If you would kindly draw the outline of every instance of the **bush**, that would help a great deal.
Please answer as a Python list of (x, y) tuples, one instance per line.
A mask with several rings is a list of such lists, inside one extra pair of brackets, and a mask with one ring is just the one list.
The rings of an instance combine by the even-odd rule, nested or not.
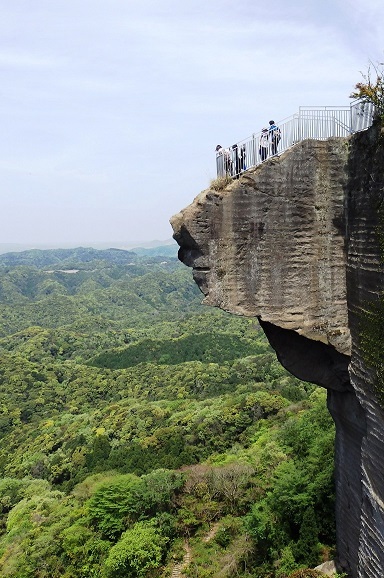
[(125, 532), (117, 544), (112, 547), (106, 560), (104, 566), (104, 576), (107, 578), (125, 578), (128, 576), (132, 578), (142, 578), (146, 576), (149, 570), (157, 568), (160, 564), (166, 539), (158, 534), (155, 529), (146, 523), (141, 522), (136, 524), (133, 528)]
[(212, 189), (216, 191), (220, 191), (226, 188), (227, 185), (232, 182), (232, 178), (231, 176), (227, 174), (228, 175), (217, 177), (218, 178), (212, 180), (210, 184), (210, 189)]
[(140, 518), (153, 516), (169, 507), (174, 493), (183, 483), (183, 477), (181, 473), (165, 470), (156, 470), (140, 478), (132, 474), (120, 475), (100, 486), (88, 502), (88, 510), (90, 518), (96, 527), (102, 532), (103, 536), (113, 540), (117, 539), (123, 530)]
[(315, 570), (307, 568), (303, 569), (297, 570), (290, 574), (289, 574), (288, 578), (323, 578), (324, 574)]
[[(361, 100), (363, 102), (372, 103), (375, 107), (377, 116), (384, 120), (384, 71), (381, 67), (382, 65), (380, 64), (376, 66), (371, 64), (368, 69), (367, 73), (362, 75), (365, 82), (356, 83), (355, 87), (356, 91), (351, 94), (350, 97)], [(373, 80), (372, 75), (372, 67), (374, 71), (374, 76), (376, 76), (376, 80)]]
[(277, 578), (286, 578), (287, 575), (295, 569), (297, 568), (297, 566), (292, 550), (291, 546), (287, 546), (281, 550), (281, 557), (278, 563), (278, 568), (276, 572)]

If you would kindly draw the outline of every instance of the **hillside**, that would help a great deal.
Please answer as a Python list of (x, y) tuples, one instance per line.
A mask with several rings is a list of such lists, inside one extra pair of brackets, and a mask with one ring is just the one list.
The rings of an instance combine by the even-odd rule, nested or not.
[[(170, 576), (185, 554), (185, 566), (203, 576), (276, 576), (327, 558), (334, 542), (333, 495), (333, 451), (334, 429), (326, 410), (324, 394), (314, 386), (295, 379), (280, 366), (255, 321), (200, 306), (201, 297), (188, 272), (175, 258), (137, 256), (130, 252), (77, 249), (73, 251), (53, 251), (3, 256), (0, 283), (0, 387), (1, 395), (0, 434), (1, 575), (17, 578), (44, 577)], [(260, 528), (268, 528), (268, 538), (260, 539)]]

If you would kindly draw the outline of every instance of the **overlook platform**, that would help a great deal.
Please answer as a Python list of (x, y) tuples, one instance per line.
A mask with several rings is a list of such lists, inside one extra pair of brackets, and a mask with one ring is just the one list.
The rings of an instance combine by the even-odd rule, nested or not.
[[(277, 123), (281, 133), (281, 137), (277, 147), (277, 155), (281, 154), (299, 142), (307, 139), (324, 140), (333, 137), (346, 137), (352, 134), (368, 129), (372, 124), (375, 110), (373, 104), (355, 100), (350, 106), (340, 106), (336, 107), (324, 106), (300, 107), (299, 112)], [(221, 149), (216, 155), (217, 177), (228, 175), (236, 178), (247, 169), (257, 166), (273, 156), (270, 142), (266, 156), (263, 160), (260, 148), (261, 131), (228, 147)]]

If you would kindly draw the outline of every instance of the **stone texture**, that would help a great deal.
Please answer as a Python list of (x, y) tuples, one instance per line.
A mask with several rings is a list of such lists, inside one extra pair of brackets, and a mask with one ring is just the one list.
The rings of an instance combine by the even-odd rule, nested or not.
[(317, 570), (323, 573), (324, 575), (329, 576), (333, 576), (335, 575), (337, 570), (334, 561), (328, 561), (316, 567), (315, 570)]
[(328, 141), (306, 141), (296, 146), (293, 150), (250, 171), (223, 191), (208, 190), (201, 193), (191, 206), (172, 218), (175, 239), (181, 244), (180, 259), (194, 268), (194, 277), (205, 295), (204, 303), (222, 308), (233, 313), (250, 316), (259, 316), (264, 320), (295, 331), (307, 337), (332, 345), (345, 354), (350, 354), (350, 345), (346, 301), (345, 260), (343, 228), (344, 218), (344, 189), (346, 185), (345, 167), (348, 149), (345, 141), (339, 139)]
[(382, 459), (384, 447), (383, 413), (376, 396), (377, 374), (368, 368), (361, 346), (361, 316), (367, 305), (379, 300), (383, 289), (383, 275), (377, 231), (380, 223), (377, 215), (383, 201), (384, 150), (379, 126), (348, 139), (330, 139), (326, 141), (304, 141), (280, 157), (273, 159), (248, 172), (221, 191), (209, 189), (199, 194), (191, 205), (171, 219), (175, 237), (180, 246), (179, 259), (192, 268), (194, 277), (205, 296), (203, 302), (234, 313), (258, 318), (281, 363), (296, 376), (328, 388), (328, 407), (336, 423), (336, 507), (338, 566), (353, 578), (377, 578), (384, 575), (384, 522), (383, 515), (384, 483)]
[[(379, 317), (377, 325), (373, 328), (370, 347), (382, 350), (382, 344), (384, 337), (384, 315), (383, 300), (384, 278), (383, 257), (384, 222), (379, 215), (383, 215), (384, 201), (384, 134), (380, 126), (374, 126), (371, 130), (357, 135), (353, 139), (348, 167), (349, 179), (347, 189), (347, 199), (346, 212), (348, 216), (347, 241), (347, 293), (349, 312), (349, 322), (352, 338), (352, 359), (350, 368), (351, 382), (364, 412), (366, 432), (362, 439), (361, 450), (361, 486), (362, 492), (359, 531), (359, 545), (357, 555), (357, 571), (355, 575), (359, 577), (375, 577), (384, 576), (384, 448), (383, 375), (379, 376), (367, 365), (362, 344), (362, 336), (364, 325), (371, 320), (367, 316), (367, 311), (377, 309)], [(348, 481), (349, 472), (344, 474)], [(376, 395), (379, 391), (380, 403)]]

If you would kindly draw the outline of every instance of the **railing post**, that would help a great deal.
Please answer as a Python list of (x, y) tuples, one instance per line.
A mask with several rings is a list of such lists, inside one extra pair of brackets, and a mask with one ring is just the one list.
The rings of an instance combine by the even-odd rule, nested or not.
[(302, 120), (301, 107), (299, 107), (298, 120), (298, 126), (297, 133), (298, 137), (297, 142), (301, 142), (302, 138), (302, 129), (301, 124)]
[(256, 161), (256, 138), (254, 132), (252, 135), (252, 166), (256, 166), (257, 162)]

